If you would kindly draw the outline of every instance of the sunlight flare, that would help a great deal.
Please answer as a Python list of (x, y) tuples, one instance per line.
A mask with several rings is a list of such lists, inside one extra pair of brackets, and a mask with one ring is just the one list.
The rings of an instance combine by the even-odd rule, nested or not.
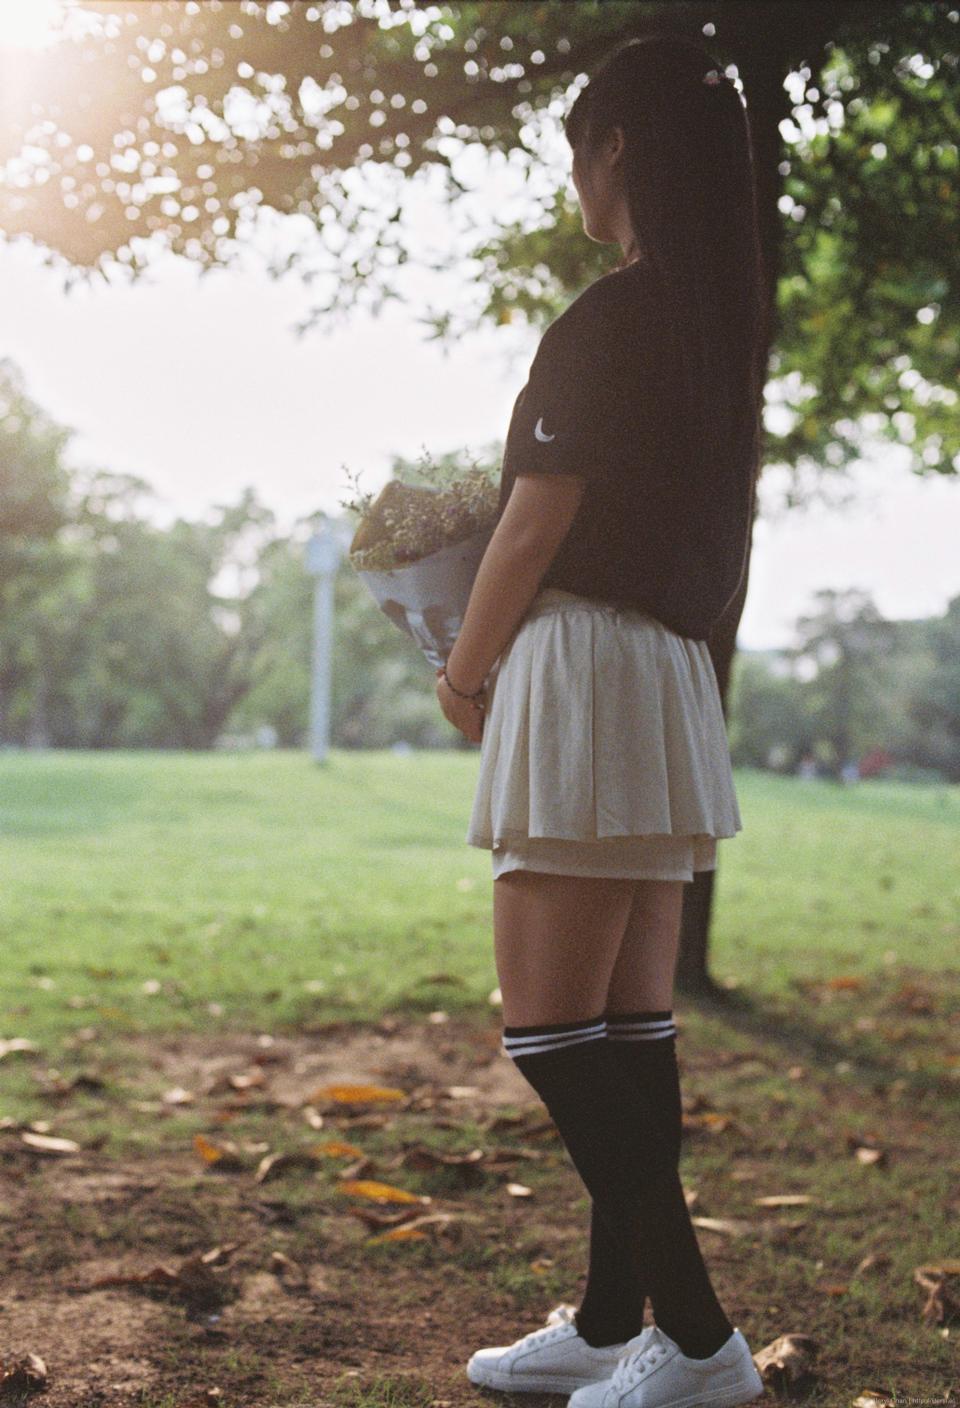
[(41, 49), (56, 41), (66, 7), (61, 0), (0, 0), (0, 48), (31, 49)]

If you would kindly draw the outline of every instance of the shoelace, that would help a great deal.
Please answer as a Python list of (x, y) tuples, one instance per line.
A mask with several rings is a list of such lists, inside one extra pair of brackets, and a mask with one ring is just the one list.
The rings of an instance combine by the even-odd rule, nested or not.
[(647, 1368), (666, 1352), (666, 1346), (656, 1338), (619, 1359), (612, 1374), (612, 1385), (619, 1391), (631, 1385), (636, 1380), (643, 1376)]
[(522, 1338), (521, 1342), (526, 1345), (544, 1343), (559, 1337), (561, 1333), (566, 1333), (569, 1321), (561, 1324), (553, 1325), (537, 1331), (532, 1332)]

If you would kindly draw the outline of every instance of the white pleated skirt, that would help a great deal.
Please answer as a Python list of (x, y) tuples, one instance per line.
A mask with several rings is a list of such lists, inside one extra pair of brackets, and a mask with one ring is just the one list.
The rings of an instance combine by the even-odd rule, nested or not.
[(742, 829), (718, 684), (706, 642), (681, 636), (641, 610), (596, 601), (558, 588), (542, 587), (490, 673), (478, 776), (466, 841), (492, 851), (494, 877), (512, 869), (533, 869), (550, 873), (632, 878), (692, 879), (694, 871), (716, 869), (716, 842)]

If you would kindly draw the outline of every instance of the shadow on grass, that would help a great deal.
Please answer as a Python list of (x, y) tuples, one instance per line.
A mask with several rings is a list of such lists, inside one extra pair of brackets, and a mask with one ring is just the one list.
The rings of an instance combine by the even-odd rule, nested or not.
[[(927, 971), (899, 966), (888, 982), (876, 975), (865, 977), (850, 996), (839, 995), (818, 1016), (817, 983), (794, 980), (793, 985), (798, 991), (798, 1005), (770, 1001), (746, 991), (717, 988), (708, 993), (678, 994), (683, 1002), (703, 1017), (715, 1017), (739, 1032), (779, 1046), (786, 1055), (828, 1075), (835, 1075), (837, 1063), (849, 1063), (856, 1078), (884, 1086), (895, 1078), (913, 1093), (960, 1096), (960, 1085), (943, 1070), (911, 1069), (904, 1058), (930, 1054), (930, 1024), (948, 1020), (960, 1005), (960, 970), (947, 970), (937, 975), (935, 984)], [(903, 1033), (899, 1040), (887, 1040), (881, 1027), (884, 1020), (892, 1025), (913, 1020), (925, 1029)], [(876, 1027), (863, 1032), (854, 1023), (865, 1018), (875, 1019)], [(917, 1006), (910, 1010), (910, 994), (915, 994)], [(846, 1011), (838, 1009), (840, 1001), (852, 1004)], [(907, 994), (904, 1002), (895, 1001), (899, 993)]]

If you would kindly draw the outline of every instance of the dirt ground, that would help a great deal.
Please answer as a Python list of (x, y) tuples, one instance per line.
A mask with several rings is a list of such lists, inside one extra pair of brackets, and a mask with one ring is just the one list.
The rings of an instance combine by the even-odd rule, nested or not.
[[(552, 1306), (577, 1302), (584, 1283), (588, 1203), (545, 1111), (513, 1064), (499, 1053), (500, 1027), (389, 1018), (375, 1024), (335, 1024), (309, 1036), (125, 1036), (117, 1049), (82, 1064), (93, 1080), (68, 1085), (39, 1060), (36, 1074), (51, 1091), (47, 1127), (0, 1121), (0, 1221), (7, 1264), (0, 1287), (0, 1405), (41, 1402), (48, 1408), (175, 1408), (353, 1404), (455, 1408), (501, 1397), (472, 1387), (463, 1370), (470, 1351), (483, 1344), (505, 1344), (542, 1324)], [(742, 1287), (744, 1241), (714, 1233), (701, 1236), (718, 1292), (736, 1324), (758, 1299), (780, 1333), (803, 1331), (781, 1288)], [(755, 1216), (753, 1246), (788, 1247), (805, 1217), (788, 1207)], [(343, 1177), (386, 1182), (427, 1200), (404, 1204), (342, 1193)], [(318, 1092), (331, 1083), (375, 1084), (403, 1091), (401, 1100), (339, 1100)], [(685, 1138), (709, 1137), (724, 1118), (685, 1092)], [(77, 1141), (79, 1153), (24, 1143), (30, 1134)], [(141, 1136), (142, 1149), (118, 1153), (110, 1132)], [(693, 1194), (690, 1211), (722, 1218), (725, 1209)], [(271, 1153), (293, 1150), (301, 1157), (257, 1174)], [(740, 1154), (730, 1178), (750, 1185), (750, 1156)], [(765, 1066), (762, 1051), (738, 1056), (746, 1071)], [(525, 1405), (558, 1403), (557, 1395), (522, 1395)], [(413, 1234), (373, 1244), (371, 1236), (405, 1230)], [(331, 1140), (347, 1142), (338, 1152), (316, 1152)], [(820, 1391), (811, 1401), (851, 1403)]]
[[(0, 1285), (0, 1362), (8, 1369), (38, 1354), (47, 1368), (46, 1389), (34, 1400), (29, 1372), (24, 1397), (55, 1408), (137, 1404), (223, 1404), (325, 1403), (335, 1380), (348, 1392), (351, 1378), (383, 1373), (418, 1388), (432, 1382), (453, 1403), (477, 1400), (460, 1364), (448, 1360), (447, 1345), (458, 1343), (467, 1351), (502, 1331), (502, 1315), (475, 1312), (464, 1326), (461, 1303), (441, 1294), (427, 1263), (457, 1258), (465, 1231), (459, 1221), (430, 1233), (427, 1243), (399, 1242), (378, 1257), (374, 1275), (364, 1272), (362, 1246), (372, 1230), (306, 1186), (309, 1198), (328, 1207), (323, 1232), (293, 1258), (283, 1250), (303, 1203), (283, 1197), (292, 1182), (303, 1192), (303, 1172), (254, 1183), (260, 1149), (245, 1152), (249, 1171), (204, 1170), (189, 1137), (156, 1138), (161, 1151), (142, 1158), (104, 1158), (95, 1150), (51, 1156), (18, 1147), (16, 1130), (0, 1131), (0, 1220), (7, 1246), (7, 1271)], [(368, 1129), (387, 1129), (422, 1109), (430, 1128), (448, 1118), (486, 1121), (505, 1105), (520, 1104), (540, 1140), (560, 1148), (529, 1088), (509, 1061), (496, 1059), (499, 1033), (448, 1032), (422, 1023), (387, 1022), (369, 1028), (330, 1027), (321, 1038), (175, 1036), (124, 1040), (124, 1059), (138, 1084), (153, 1085), (161, 1098), (141, 1101), (140, 1117), (151, 1121), (178, 1108), (162, 1101), (162, 1092), (189, 1091), (214, 1114), (209, 1137), (215, 1142), (231, 1122), (224, 1113), (258, 1113), (263, 1141), (303, 1112), (311, 1094), (326, 1082), (394, 1084), (405, 1092), (402, 1111), (378, 1102), (323, 1114), (316, 1143), (338, 1136), (361, 1142)], [(176, 1283), (91, 1287), (100, 1278), (141, 1275), (160, 1265), (172, 1273), (187, 1257), (233, 1246), (211, 1269), (219, 1284), (194, 1299)], [(471, 1215), (470, 1203), (443, 1195), (419, 1210)], [(62, 1110), (53, 1119), (57, 1133), (84, 1143), (81, 1119), (67, 1121)], [(410, 1181), (377, 1162), (356, 1172), (402, 1184)], [(237, 1092), (228, 1080), (262, 1071), (266, 1086)], [(370, 1217), (397, 1216), (397, 1205), (368, 1202)], [(0, 1402), (16, 1402), (19, 1386), (11, 1382)], [(507, 1197), (502, 1229), (509, 1237), (512, 1209)], [(213, 1366), (226, 1358), (233, 1367), (227, 1376)], [(274, 1251), (288, 1256), (290, 1263), (271, 1261)]]

